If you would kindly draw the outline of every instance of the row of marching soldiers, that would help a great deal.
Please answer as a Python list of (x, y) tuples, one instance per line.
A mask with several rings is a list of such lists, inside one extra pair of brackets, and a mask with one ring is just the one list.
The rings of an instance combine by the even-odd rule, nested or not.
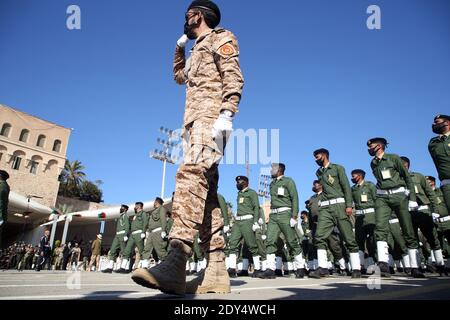
[[(272, 164), (270, 191), (270, 213), (268, 223), (259, 205), (258, 194), (249, 187), (249, 179), (239, 175), (236, 180), (238, 190), (236, 215), (232, 219), (228, 218), (225, 200), (219, 195), (219, 202), (224, 218), (224, 235), (226, 239), (226, 264), (230, 277), (245, 276), (253, 271), (252, 277), (268, 279), (292, 273), (297, 278), (309, 277), (318, 278), (326, 276), (333, 272), (358, 278), (363, 274), (377, 272), (386, 277), (395, 272), (404, 272), (416, 278), (424, 278), (424, 271), (438, 272), (442, 275), (448, 272), (444, 258), (444, 251), (448, 259), (448, 243), (450, 239), (450, 141), (449, 117), (440, 115), (435, 118), (432, 131), (439, 134), (429, 142), (429, 151), (438, 172), (442, 187), (437, 188), (436, 179), (410, 170), (411, 162), (408, 158), (385, 152), (388, 142), (383, 138), (373, 138), (366, 143), (371, 157), (370, 164), (376, 183), (365, 181), (365, 171), (357, 169), (351, 171), (353, 186), (351, 186), (343, 166), (330, 162), (330, 152), (325, 149), (317, 149), (313, 154), (319, 168), (316, 172), (317, 179), (314, 183), (314, 194), (307, 203), (308, 212), (299, 213), (299, 201), (295, 182), (285, 175), (286, 166), (281, 163)], [(142, 258), (139, 266), (150, 267), (150, 257), (158, 256), (157, 260), (163, 260), (167, 254), (167, 236), (169, 232), (163, 221), (167, 221), (161, 199), (157, 198), (154, 211), (148, 215), (143, 212), (142, 203), (137, 203), (135, 209), (136, 214), (128, 230), (124, 229), (119, 218), (117, 235), (111, 248), (107, 272), (111, 272), (118, 252), (122, 251), (123, 258), (118, 272), (128, 272), (130, 253), (136, 245)], [(206, 262), (195, 247), (198, 243), (194, 241), (193, 260), (187, 263), (186, 270), (192, 273), (206, 267)]]

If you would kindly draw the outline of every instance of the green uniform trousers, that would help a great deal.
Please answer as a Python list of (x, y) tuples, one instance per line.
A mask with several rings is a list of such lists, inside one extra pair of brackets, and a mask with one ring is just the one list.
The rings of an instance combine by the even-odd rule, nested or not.
[[(369, 257), (375, 257), (376, 250), (375, 231), (375, 224), (364, 224), (364, 215), (357, 215), (355, 222), (355, 237), (360, 251), (367, 251)], [(375, 215), (375, 213), (367, 213), (371, 214)]]
[(126, 243), (124, 240), (124, 236), (127, 236), (124, 234), (119, 234), (121, 235), (116, 235), (113, 240), (108, 256), (109, 260), (115, 260), (118, 256), (119, 252), (124, 253), (126, 245)]
[(257, 229), (255, 233), (257, 248), (258, 246), (258, 255), (262, 258), (260, 259), (265, 260), (266, 254), (266, 247), (265, 240), (262, 239), (262, 237), (263, 233), (261, 229)]
[(229, 240), (229, 252), (233, 254), (238, 254), (239, 250), (239, 244), (243, 238), (244, 241), (252, 255), (253, 256), (259, 256), (258, 247), (256, 239), (255, 233), (252, 229), (253, 219), (246, 220), (236, 221), (232, 228), (231, 233)]
[(290, 225), (290, 221), (292, 214), (289, 210), (278, 214), (274, 213), (270, 214), (270, 216), (267, 231), (267, 248), (266, 250), (267, 254), (273, 254), (277, 252), (277, 242), (281, 232), (282, 233), (286, 242), (290, 255), (296, 256), (302, 253), (302, 250), (297, 238), (295, 231)]
[(395, 222), (393, 223), (389, 223), (389, 232), (387, 242), (392, 255), (394, 260), (399, 260), (401, 259), (403, 255), (407, 255), (408, 253), (408, 249), (401, 230), (399, 222)]
[(343, 240), (345, 241), (347, 249), (352, 253), (358, 252), (358, 246), (356, 242), (351, 221), (345, 212), (345, 204), (337, 204), (331, 205), (324, 207), (319, 207), (319, 213), (316, 234), (316, 245), (317, 249), (327, 249), (327, 239), (333, 231), (334, 227), (337, 226)]
[(375, 237), (376, 241), (387, 241), (389, 230), (389, 221), (391, 217), (393, 211), (399, 220), (401, 229), (408, 249), (418, 249), (418, 243), (414, 231), (411, 216), (408, 209), (408, 199), (406, 195), (402, 193), (398, 193), (384, 196), (377, 196), (375, 203), (376, 217)]
[(430, 246), (431, 250), (437, 250), (441, 249), (436, 229), (430, 212), (423, 212), (415, 211), (411, 213), (412, 223), (416, 237), (418, 237), (418, 228), (420, 230)]
[(140, 255), (142, 256), (144, 248), (144, 239), (141, 238), (141, 233), (137, 233), (139, 234), (131, 234), (127, 242), (127, 244), (123, 253), (123, 258), (126, 259), (130, 259), (134, 254), (135, 247), (137, 246)]
[(445, 203), (449, 211), (450, 209), (450, 184), (442, 186), (441, 185), (441, 190), (443, 194), (444, 200)]
[(166, 258), (167, 254), (167, 242), (166, 240), (161, 238), (161, 232), (163, 231), (158, 231), (156, 232), (150, 232), (149, 236), (146, 241), (142, 256), (142, 259), (146, 260), (150, 258), (152, 255), (153, 248), (154, 249), (157, 255), (158, 259), (162, 261)]

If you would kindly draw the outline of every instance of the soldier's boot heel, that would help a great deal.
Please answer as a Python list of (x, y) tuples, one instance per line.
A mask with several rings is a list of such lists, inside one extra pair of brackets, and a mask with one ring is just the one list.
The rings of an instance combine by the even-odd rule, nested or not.
[(192, 253), (191, 248), (180, 240), (173, 239), (170, 243), (171, 249), (165, 260), (159, 264), (149, 269), (141, 268), (134, 271), (132, 275), (132, 280), (138, 284), (148, 288), (158, 289), (165, 293), (184, 295), (186, 288), (186, 276), (185, 269), (187, 260)]
[(209, 253), (208, 262), (207, 268), (201, 271), (198, 277), (190, 281), (186, 282), (186, 288), (185, 293), (190, 294), (222, 293), (231, 293), (230, 284), (230, 278), (228, 273), (226, 269), (225, 260), (225, 256), (223, 251), (215, 251)]

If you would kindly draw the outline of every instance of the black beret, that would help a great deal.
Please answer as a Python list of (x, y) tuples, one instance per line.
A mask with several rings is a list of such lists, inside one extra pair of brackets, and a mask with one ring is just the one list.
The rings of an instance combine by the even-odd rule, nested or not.
[(449, 120), (450, 122), (450, 116), (446, 115), (442, 115), (441, 114), (437, 115), (434, 119), (435, 120), (440, 119)]
[(324, 148), (322, 148), (315, 150), (313, 153), (314, 157), (315, 156), (318, 154), (324, 154), (329, 155), (329, 151), (328, 150)]
[(377, 137), (375, 138), (373, 138), (367, 141), (367, 146), (368, 146), (373, 143), (380, 143), (386, 146), (388, 143), (386, 139), (385, 138)]
[(410, 164), (411, 163), (409, 158), (405, 156), (401, 156), (401, 158), (400, 156), (401, 160), (407, 163), (408, 163), (409, 166)]
[(121, 206), (125, 208), (126, 208), (127, 211), (129, 208), (127, 205), (123, 204)]
[(210, 10), (216, 15), (218, 20), (217, 23), (218, 24), (219, 24), (221, 19), (221, 15), (219, 7), (213, 2), (209, 0), (194, 0), (190, 5), (187, 10), (187, 11), (194, 8), (198, 8), (203, 9)]
[(155, 200), (156, 201), (160, 203), (161, 205), (165, 203), (164, 202), (162, 198), (158, 197), (156, 197)]
[(3, 180), (5, 180), (9, 179), (9, 175), (6, 171), (2, 170), (0, 170), (0, 176), (1, 176)]
[(250, 180), (245, 176), (237, 176), (236, 179), (236, 181), (241, 180), (243, 180), (247, 182)]
[(366, 175), (366, 172), (364, 170), (360, 169), (355, 169), (350, 173), (353, 174), (360, 174), (364, 176)]
[(436, 178), (432, 176), (426, 176), (426, 179), (430, 180), (434, 182), (436, 182)]

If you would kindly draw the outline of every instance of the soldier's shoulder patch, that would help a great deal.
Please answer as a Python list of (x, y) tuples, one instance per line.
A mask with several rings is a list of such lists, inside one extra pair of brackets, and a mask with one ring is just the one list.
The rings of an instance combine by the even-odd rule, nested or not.
[(228, 42), (219, 47), (218, 52), (220, 54), (223, 56), (231, 56), (236, 54), (237, 52), (233, 45), (232, 44)]

